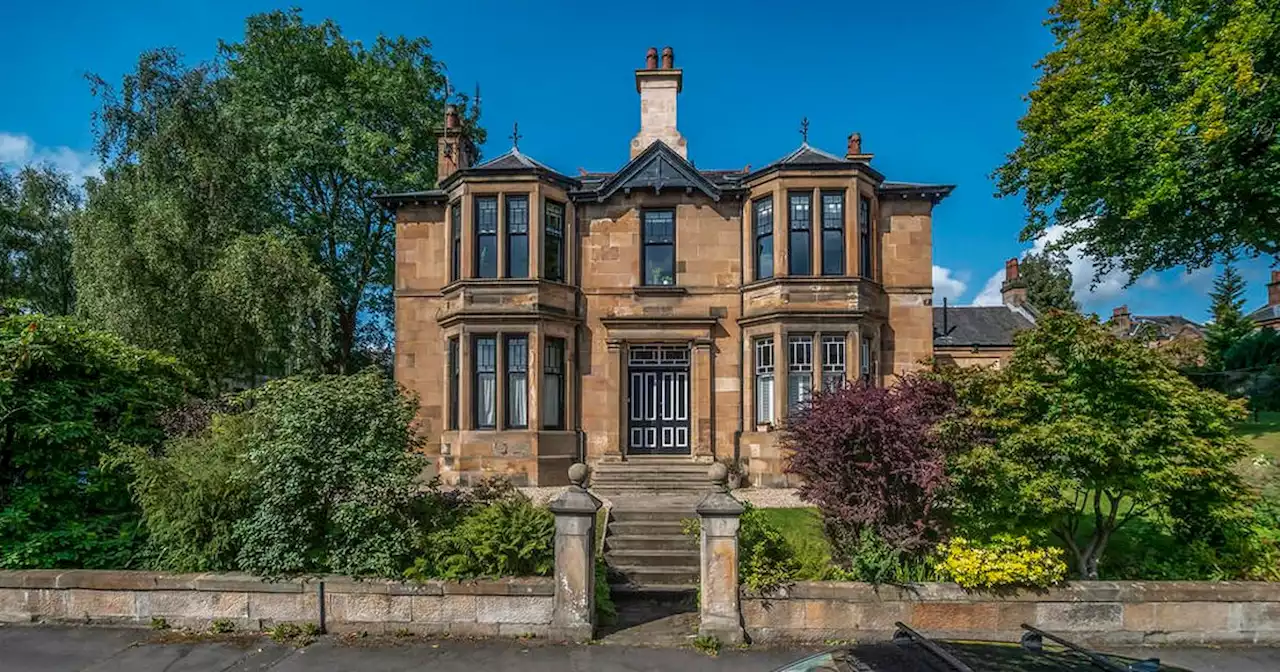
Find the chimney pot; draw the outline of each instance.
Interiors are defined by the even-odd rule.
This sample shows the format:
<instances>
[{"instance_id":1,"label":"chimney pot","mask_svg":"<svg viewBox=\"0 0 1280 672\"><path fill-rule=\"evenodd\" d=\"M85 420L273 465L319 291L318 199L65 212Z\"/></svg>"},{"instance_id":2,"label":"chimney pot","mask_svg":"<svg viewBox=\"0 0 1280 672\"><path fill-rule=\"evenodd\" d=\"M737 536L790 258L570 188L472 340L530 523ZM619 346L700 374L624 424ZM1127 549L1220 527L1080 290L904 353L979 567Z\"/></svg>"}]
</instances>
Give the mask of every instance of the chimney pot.
<instances>
[{"instance_id":1,"label":"chimney pot","mask_svg":"<svg viewBox=\"0 0 1280 672\"><path fill-rule=\"evenodd\" d=\"M1126 304L1113 308L1113 317L1128 316L1129 312Z\"/></svg>"},{"instance_id":2,"label":"chimney pot","mask_svg":"<svg viewBox=\"0 0 1280 672\"><path fill-rule=\"evenodd\" d=\"M1280 270L1273 270L1271 273L1271 282L1267 284L1268 296L1268 306L1275 307L1280 306Z\"/></svg>"},{"instance_id":3,"label":"chimney pot","mask_svg":"<svg viewBox=\"0 0 1280 672\"><path fill-rule=\"evenodd\" d=\"M1006 282L1010 282L1018 279L1019 275L1019 263L1016 258L1012 258L1006 261L1005 268Z\"/></svg>"},{"instance_id":4,"label":"chimney pot","mask_svg":"<svg viewBox=\"0 0 1280 672\"><path fill-rule=\"evenodd\" d=\"M459 124L459 120L456 106L451 104L447 106L445 116L445 128L450 130L458 128Z\"/></svg>"},{"instance_id":5,"label":"chimney pot","mask_svg":"<svg viewBox=\"0 0 1280 672\"><path fill-rule=\"evenodd\" d=\"M862 135L858 132L854 132L848 136L847 143L847 156L856 156L862 154Z\"/></svg>"},{"instance_id":6,"label":"chimney pot","mask_svg":"<svg viewBox=\"0 0 1280 672\"><path fill-rule=\"evenodd\" d=\"M650 70L658 68L658 52L656 47L650 47L646 54L646 61L645 68Z\"/></svg>"},{"instance_id":7,"label":"chimney pot","mask_svg":"<svg viewBox=\"0 0 1280 672\"><path fill-rule=\"evenodd\" d=\"M1271 283L1280 283L1280 270L1271 270Z\"/></svg>"},{"instance_id":8,"label":"chimney pot","mask_svg":"<svg viewBox=\"0 0 1280 672\"><path fill-rule=\"evenodd\" d=\"M674 57L672 48L669 46L665 46L662 51L662 69L674 69Z\"/></svg>"}]
</instances>

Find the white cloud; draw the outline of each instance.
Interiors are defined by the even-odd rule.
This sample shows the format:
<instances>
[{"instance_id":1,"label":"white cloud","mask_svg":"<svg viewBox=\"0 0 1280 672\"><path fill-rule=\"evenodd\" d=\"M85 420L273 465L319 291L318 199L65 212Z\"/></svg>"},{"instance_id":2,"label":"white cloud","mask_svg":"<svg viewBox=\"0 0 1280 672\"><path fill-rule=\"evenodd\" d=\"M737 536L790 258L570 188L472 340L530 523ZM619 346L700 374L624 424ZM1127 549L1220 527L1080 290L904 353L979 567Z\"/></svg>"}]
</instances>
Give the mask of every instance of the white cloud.
<instances>
[{"instance_id":1,"label":"white cloud","mask_svg":"<svg viewBox=\"0 0 1280 672\"><path fill-rule=\"evenodd\" d=\"M1079 246L1073 246L1065 251L1072 278L1072 291L1074 296L1082 305L1116 300L1126 292L1129 277L1122 270L1112 269L1094 281L1097 266L1083 253ZM1004 280L1004 272L1002 268L989 277L983 288L973 301L973 305L997 305L1001 304L1000 287ZM1064 226L1056 225L1048 228L1043 236L1036 240L1030 249L1025 250L1019 255L1020 259L1031 253L1041 253L1051 244L1061 239L1068 229ZM1140 279L1138 284L1145 288L1155 288L1159 283L1159 279L1153 275Z\"/></svg>"},{"instance_id":2,"label":"white cloud","mask_svg":"<svg viewBox=\"0 0 1280 672\"><path fill-rule=\"evenodd\" d=\"M967 276L962 273L957 277L952 270L941 266L933 265L932 270L933 300L934 304L941 305L943 298L947 298L953 303L963 294L967 286L965 280Z\"/></svg>"},{"instance_id":3,"label":"white cloud","mask_svg":"<svg viewBox=\"0 0 1280 672\"><path fill-rule=\"evenodd\" d=\"M17 169L29 164L49 164L58 170L70 174L75 182L81 182L87 177L95 177L100 175L101 169L99 162L91 153L78 151L65 146L48 147L37 145L30 136L23 134L16 134L0 131L0 166L12 169Z\"/></svg>"}]
</instances>

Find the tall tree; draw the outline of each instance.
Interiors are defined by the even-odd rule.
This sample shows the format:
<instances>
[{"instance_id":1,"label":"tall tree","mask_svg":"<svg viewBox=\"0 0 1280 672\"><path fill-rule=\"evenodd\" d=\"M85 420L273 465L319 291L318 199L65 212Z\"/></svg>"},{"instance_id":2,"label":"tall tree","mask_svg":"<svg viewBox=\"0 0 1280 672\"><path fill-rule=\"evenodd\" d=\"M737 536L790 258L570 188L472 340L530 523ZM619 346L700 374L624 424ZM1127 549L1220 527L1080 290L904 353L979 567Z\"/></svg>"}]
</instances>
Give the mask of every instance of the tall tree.
<instances>
[{"instance_id":1,"label":"tall tree","mask_svg":"<svg viewBox=\"0 0 1280 672\"><path fill-rule=\"evenodd\" d=\"M1028 254L1020 263L1019 276L1027 286L1027 301L1034 307L1041 310L1064 310L1078 313L1079 306L1074 297L1072 286L1073 279L1067 257L1063 252L1055 250L1046 250L1042 252Z\"/></svg>"},{"instance_id":2,"label":"tall tree","mask_svg":"<svg viewBox=\"0 0 1280 672\"><path fill-rule=\"evenodd\" d=\"M37 311L49 314L66 315L74 309L75 293L71 261L71 222L79 215L82 205L81 193L72 184L69 176L48 165L30 165L13 174L0 167L0 248L6 252L0 259L0 299L22 299Z\"/></svg>"},{"instance_id":3,"label":"tall tree","mask_svg":"<svg viewBox=\"0 0 1280 672\"><path fill-rule=\"evenodd\" d=\"M1236 270L1232 261L1229 259L1224 265L1222 273L1215 279L1214 288L1210 295L1213 320L1207 327L1205 336L1206 352L1210 365L1220 369L1224 365L1226 353L1234 346L1246 338L1256 327L1243 311L1245 302L1244 293L1246 288L1244 280Z\"/></svg>"},{"instance_id":4,"label":"tall tree","mask_svg":"<svg viewBox=\"0 0 1280 672\"><path fill-rule=\"evenodd\" d=\"M328 283L311 261L303 243L286 228L287 220L271 200L264 168L255 149L226 110L228 83L217 65L185 66L173 50L143 53L135 72L125 76L118 90L96 76L90 79L102 102L97 119L97 148L105 167L102 180L88 183L88 211L75 228L74 270L80 297L79 311L92 321L138 345L177 354L211 387L252 383L257 377L320 366L328 352Z\"/></svg>"},{"instance_id":5,"label":"tall tree","mask_svg":"<svg viewBox=\"0 0 1280 672\"><path fill-rule=\"evenodd\" d=\"M1020 124L1022 143L995 172L1000 195L1022 194L1030 215L1022 238L1034 239L1056 224L1069 229L1055 244L1062 249L1077 245L1095 261L1099 276L1118 265L1134 278L1149 270L1178 266L1207 267L1223 254L1240 248L1250 255L1280 254L1280 148L1276 120L1280 118L1280 18L1273 0L1056 0L1047 22L1058 45L1038 63L1041 75Z\"/></svg>"},{"instance_id":6,"label":"tall tree","mask_svg":"<svg viewBox=\"0 0 1280 672\"><path fill-rule=\"evenodd\" d=\"M306 24L297 10L256 15L248 19L244 42L222 45L220 52L229 74L228 112L249 137L265 170L274 209L284 214L335 291L332 310L337 344L328 365L332 371L349 371L362 365L360 350L375 323L390 319L394 256L394 216L371 199L377 193L425 188L434 183L437 145L433 130L444 113L446 83L441 64L431 57L429 40L379 37L368 47L345 38L334 21ZM466 116L474 130L474 110ZM475 128L478 142L484 133Z\"/></svg>"}]
</instances>

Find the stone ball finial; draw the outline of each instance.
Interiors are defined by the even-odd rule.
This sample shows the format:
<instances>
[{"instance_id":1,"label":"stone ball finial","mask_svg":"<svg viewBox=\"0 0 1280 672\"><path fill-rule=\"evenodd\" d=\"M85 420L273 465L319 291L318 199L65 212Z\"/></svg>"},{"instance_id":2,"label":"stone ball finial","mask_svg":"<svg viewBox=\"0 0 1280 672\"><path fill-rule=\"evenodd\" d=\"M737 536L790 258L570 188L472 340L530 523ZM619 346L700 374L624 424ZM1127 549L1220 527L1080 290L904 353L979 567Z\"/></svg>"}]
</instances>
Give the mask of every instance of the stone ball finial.
<instances>
[{"instance_id":1,"label":"stone ball finial","mask_svg":"<svg viewBox=\"0 0 1280 672\"><path fill-rule=\"evenodd\" d=\"M579 487L584 487L588 474L588 466L582 463L575 463L568 469L568 476L572 485Z\"/></svg>"},{"instance_id":2,"label":"stone ball finial","mask_svg":"<svg viewBox=\"0 0 1280 672\"><path fill-rule=\"evenodd\" d=\"M646 69L656 69L658 66L658 50L654 47L650 47L646 54Z\"/></svg>"},{"instance_id":3,"label":"stone ball finial","mask_svg":"<svg viewBox=\"0 0 1280 672\"><path fill-rule=\"evenodd\" d=\"M665 46L662 51L662 69L674 69L674 60L673 49L669 46Z\"/></svg>"},{"instance_id":4,"label":"stone ball finial","mask_svg":"<svg viewBox=\"0 0 1280 672\"><path fill-rule=\"evenodd\" d=\"M710 481L717 485L723 486L727 484L728 476L728 470L727 466L719 462L712 464L708 470L707 474Z\"/></svg>"}]
</instances>

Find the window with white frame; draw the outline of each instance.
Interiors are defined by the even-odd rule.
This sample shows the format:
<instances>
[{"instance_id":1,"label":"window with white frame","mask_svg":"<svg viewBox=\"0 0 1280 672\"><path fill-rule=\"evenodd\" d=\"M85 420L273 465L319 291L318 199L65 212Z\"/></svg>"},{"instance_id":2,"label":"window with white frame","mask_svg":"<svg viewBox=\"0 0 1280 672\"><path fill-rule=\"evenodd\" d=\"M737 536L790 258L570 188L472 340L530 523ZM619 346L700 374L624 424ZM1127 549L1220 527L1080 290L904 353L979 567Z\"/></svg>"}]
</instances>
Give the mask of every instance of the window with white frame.
<instances>
[{"instance_id":1,"label":"window with white frame","mask_svg":"<svg viewBox=\"0 0 1280 672\"><path fill-rule=\"evenodd\" d=\"M822 336L822 374L823 390L830 391L840 388L844 383L846 376L845 341L844 336Z\"/></svg>"},{"instance_id":2,"label":"window with white frame","mask_svg":"<svg viewBox=\"0 0 1280 672\"><path fill-rule=\"evenodd\" d=\"M788 412L794 411L809 400L812 392L813 352L813 336L790 336L788 340Z\"/></svg>"},{"instance_id":3,"label":"window with white frame","mask_svg":"<svg viewBox=\"0 0 1280 672\"><path fill-rule=\"evenodd\" d=\"M865 337L861 339L860 352L860 374L864 380L869 382L873 372L872 351L871 344L872 342L870 337Z\"/></svg>"},{"instance_id":4,"label":"window with white frame","mask_svg":"<svg viewBox=\"0 0 1280 672\"><path fill-rule=\"evenodd\" d=\"M507 373L505 424L507 428L526 428L528 424L528 341L526 335L506 336L506 357L505 362Z\"/></svg>"},{"instance_id":5,"label":"window with white frame","mask_svg":"<svg viewBox=\"0 0 1280 672\"><path fill-rule=\"evenodd\" d=\"M756 424L761 425L773 424L774 420L774 340L770 338L760 338L755 340L755 390Z\"/></svg>"}]
</instances>

